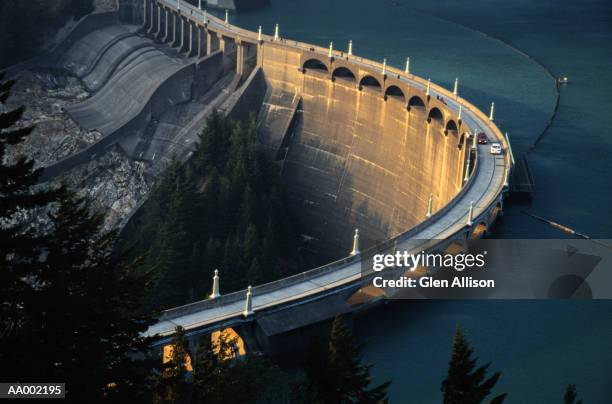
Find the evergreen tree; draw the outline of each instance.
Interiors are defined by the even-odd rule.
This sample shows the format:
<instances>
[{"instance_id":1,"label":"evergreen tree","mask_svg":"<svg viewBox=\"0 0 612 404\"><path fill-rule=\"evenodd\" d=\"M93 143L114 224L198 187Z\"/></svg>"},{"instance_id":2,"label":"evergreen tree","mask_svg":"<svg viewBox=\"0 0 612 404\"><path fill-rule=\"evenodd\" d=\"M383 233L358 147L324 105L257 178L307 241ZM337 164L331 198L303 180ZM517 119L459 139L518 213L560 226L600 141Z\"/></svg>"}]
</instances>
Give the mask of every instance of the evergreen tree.
<instances>
[{"instance_id":1,"label":"evergreen tree","mask_svg":"<svg viewBox=\"0 0 612 404\"><path fill-rule=\"evenodd\" d=\"M2 299L0 306L0 345L12 348L0 350L0 361L11 366L3 366L0 372L0 379L6 379L3 372L10 372L10 379L20 378L30 372L29 365L19 354L30 348L24 345L24 336L33 321L28 315L37 291L37 280L41 270L40 260L47 239L44 234L36 234L34 230L28 229L22 217L46 206L56 198L56 192L35 187L43 169L34 169L34 161L22 156L12 160L7 154L8 148L23 142L31 133L33 129L19 124L25 109L21 108L8 110L5 105L15 81L3 81L4 74L0 74L0 295Z\"/></svg>"},{"instance_id":2,"label":"evergreen tree","mask_svg":"<svg viewBox=\"0 0 612 404\"><path fill-rule=\"evenodd\" d=\"M246 355L242 357L238 357L235 339L231 338L225 333L221 332L212 344L210 336L203 337L199 346L194 369L193 395L192 404L222 404L230 402L243 403L270 402L271 393L269 387L274 379L280 375L279 370L267 360L257 355Z\"/></svg>"},{"instance_id":3,"label":"evergreen tree","mask_svg":"<svg viewBox=\"0 0 612 404\"><path fill-rule=\"evenodd\" d=\"M486 378L486 374L490 364L476 368L477 359L473 358L473 350L464 336L460 328L458 326L453 341L453 349L447 377L442 384L443 400L444 404L478 404L483 402L497 382L500 376L499 372L494 373L491 377ZM501 404L505 398L506 394L502 394L494 398L490 403Z\"/></svg>"},{"instance_id":4,"label":"evergreen tree","mask_svg":"<svg viewBox=\"0 0 612 404\"><path fill-rule=\"evenodd\" d=\"M168 361L164 364L160 374L153 402L156 404L176 404L183 403L187 398L189 393L188 388L187 375L190 370L189 368L191 361L189 354L188 345L183 327L177 326L175 332L171 345L171 354Z\"/></svg>"},{"instance_id":5,"label":"evergreen tree","mask_svg":"<svg viewBox=\"0 0 612 404\"><path fill-rule=\"evenodd\" d=\"M183 304L191 287L190 269L191 267L189 259L192 248L188 234L188 223L191 216L191 209L193 205L189 203L189 197L190 187L185 181L178 165L173 163L173 169L177 173L170 176L174 180L173 186L169 187L165 184L164 188L168 194L164 208L165 212L163 223L158 224L158 229L155 233L155 252L151 254L149 261L149 267L154 268L157 275L157 282L153 300L149 306L156 308L166 308Z\"/></svg>"},{"instance_id":6,"label":"evergreen tree","mask_svg":"<svg viewBox=\"0 0 612 404\"><path fill-rule=\"evenodd\" d=\"M214 168L218 170L223 170L225 163L225 159L229 145L228 138L229 126L229 122L220 115L215 109L207 120L206 126L200 135L198 144L196 148L195 157L194 161L197 168L202 171L207 171Z\"/></svg>"},{"instance_id":7,"label":"evergreen tree","mask_svg":"<svg viewBox=\"0 0 612 404\"><path fill-rule=\"evenodd\" d=\"M577 392L576 385L574 384L568 384L564 395L564 403L567 404L582 404L582 400L578 400L577 397Z\"/></svg>"},{"instance_id":8,"label":"evergreen tree","mask_svg":"<svg viewBox=\"0 0 612 404\"><path fill-rule=\"evenodd\" d=\"M91 213L82 200L65 190L59 197L57 210L50 215L53 226L53 237L48 243L44 271L40 274L41 287L37 294L37 304L30 315L37 322L28 331L32 339L31 343L38 348L30 365L38 377L45 376L46 380L66 381L68 396L73 402L97 402L108 396L119 401L128 399L142 399L146 398L150 363L143 359L149 341L140 336L154 320L140 311L149 283L149 275L139 273L137 264L112 255L117 233L101 233L104 215Z\"/></svg>"},{"instance_id":9,"label":"evergreen tree","mask_svg":"<svg viewBox=\"0 0 612 404\"><path fill-rule=\"evenodd\" d=\"M246 287L250 283L271 281L281 275L293 274L301 269L297 246L299 241L297 227L291 219L280 189L278 174L263 157L257 145L256 125L254 120L236 123L217 113L213 113L201 135L192 159L183 165L175 161L170 164L144 207L144 212L128 230L126 239L131 241L136 255L148 255L145 267L154 270L159 277L148 305L153 308L166 308L202 298L210 289L210 275L216 267L221 271L225 293Z\"/></svg>"},{"instance_id":10,"label":"evergreen tree","mask_svg":"<svg viewBox=\"0 0 612 404\"><path fill-rule=\"evenodd\" d=\"M271 402L270 397L275 393L271 391L270 386L275 379L282 377L278 368L265 358L254 354L248 354L244 357L233 361L230 370L230 381L229 388L225 395L226 398L231 397L235 402L244 403L267 403Z\"/></svg>"},{"instance_id":11,"label":"evergreen tree","mask_svg":"<svg viewBox=\"0 0 612 404\"><path fill-rule=\"evenodd\" d=\"M32 160L22 157L9 164L6 154L7 147L22 142L33 130L29 127L20 127L18 123L23 113L23 108L6 112L3 106L0 111L0 284L2 299L1 311L0 343L8 349L0 350L0 358L4 364L0 376L2 380L67 382L67 397L74 402L100 402L104 397L108 401L141 400L146 399L149 364L142 360L148 341L140 337L152 320L139 312L146 289L148 276L135 272L136 264L112 255L115 233L100 234L103 216L89 213L82 201L64 189L46 190L36 183L41 173ZM35 215L44 209L51 209L49 231L27 229L24 213ZM0 86L0 101L6 101L13 82L3 82Z\"/></svg>"},{"instance_id":12,"label":"evergreen tree","mask_svg":"<svg viewBox=\"0 0 612 404\"><path fill-rule=\"evenodd\" d=\"M229 367L231 356L231 342L224 333L221 333L215 344L212 343L210 335L202 337L199 344L194 369L194 381L193 379L194 391L192 401L193 404L220 404L224 402L228 399L225 395L228 393L227 386L231 378Z\"/></svg>"},{"instance_id":13,"label":"evergreen tree","mask_svg":"<svg viewBox=\"0 0 612 404\"><path fill-rule=\"evenodd\" d=\"M388 403L387 392L390 381L370 389L371 380L370 371L372 365L362 365L362 348L354 343L352 334L339 316L333 321L330 339L327 349L315 348L310 352L304 367L306 374L306 378L303 384L296 387L294 399L306 403Z\"/></svg>"}]
</instances>

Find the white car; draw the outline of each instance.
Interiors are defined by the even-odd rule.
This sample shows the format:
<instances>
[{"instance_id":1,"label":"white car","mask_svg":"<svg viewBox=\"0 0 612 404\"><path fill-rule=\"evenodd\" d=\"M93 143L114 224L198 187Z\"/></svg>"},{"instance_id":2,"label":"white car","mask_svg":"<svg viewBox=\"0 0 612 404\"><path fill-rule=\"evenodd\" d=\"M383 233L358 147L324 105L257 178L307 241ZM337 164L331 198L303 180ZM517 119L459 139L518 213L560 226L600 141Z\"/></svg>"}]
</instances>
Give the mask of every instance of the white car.
<instances>
[{"instance_id":1,"label":"white car","mask_svg":"<svg viewBox=\"0 0 612 404\"><path fill-rule=\"evenodd\" d=\"M498 155L502 154L502 148L500 143L492 143L490 147L490 153L493 155Z\"/></svg>"}]
</instances>

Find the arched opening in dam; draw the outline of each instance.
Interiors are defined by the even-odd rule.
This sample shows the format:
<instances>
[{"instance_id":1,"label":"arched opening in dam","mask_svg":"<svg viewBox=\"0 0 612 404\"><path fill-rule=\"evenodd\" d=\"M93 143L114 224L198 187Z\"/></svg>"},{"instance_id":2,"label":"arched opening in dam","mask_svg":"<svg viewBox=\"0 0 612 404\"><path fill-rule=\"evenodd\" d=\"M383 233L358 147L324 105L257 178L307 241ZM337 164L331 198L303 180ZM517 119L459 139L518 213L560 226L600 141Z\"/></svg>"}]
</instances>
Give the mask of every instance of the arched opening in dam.
<instances>
[{"instance_id":1,"label":"arched opening in dam","mask_svg":"<svg viewBox=\"0 0 612 404\"><path fill-rule=\"evenodd\" d=\"M405 102L405 97L404 93L399 87L395 85L388 86L385 92L385 99L389 99L389 98L397 100L403 102Z\"/></svg>"},{"instance_id":2,"label":"arched opening in dam","mask_svg":"<svg viewBox=\"0 0 612 404\"><path fill-rule=\"evenodd\" d=\"M337 80L335 79L339 79L350 83L355 83L356 81L356 77L355 75L349 68L345 67L338 67L333 71L332 75L332 79Z\"/></svg>"},{"instance_id":3,"label":"arched opening in dam","mask_svg":"<svg viewBox=\"0 0 612 404\"><path fill-rule=\"evenodd\" d=\"M303 69L306 71L307 70L329 73L329 71L327 67L321 60L312 58L314 59L307 60L303 65Z\"/></svg>"},{"instance_id":4,"label":"arched opening in dam","mask_svg":"<svg viewBox=\"0 0 612 404\"><path fill-rule=\"evenodd\" d=\"M361 78L359 85L360 89L365 89L379 91L382 89L380 82L374 77L370 75L366 75Z\"/></svg>"},{"instance_id":5,"label":"arched opening in dam","mask_svg":"<svg viewBox=\"0 0 612 404\"><path fill-rule=\"evenodd\" d=\"M445 132L447 135L451 135L456 138L457 138L458 132L458 127L455 121L451 119L447 122Z\"/></svg>"},{"instance_id":6,"label":"arched opening in dam","mask_svg":"<svg viewBox=\"0 0 612 404\"><path fill-rule=\"evenodd\" d=\"M427 119L428 123L432 123L437 125L440 126L444 126L444 117L441 111L436 107L430 109Z\"/></svg>"}]
</instances>

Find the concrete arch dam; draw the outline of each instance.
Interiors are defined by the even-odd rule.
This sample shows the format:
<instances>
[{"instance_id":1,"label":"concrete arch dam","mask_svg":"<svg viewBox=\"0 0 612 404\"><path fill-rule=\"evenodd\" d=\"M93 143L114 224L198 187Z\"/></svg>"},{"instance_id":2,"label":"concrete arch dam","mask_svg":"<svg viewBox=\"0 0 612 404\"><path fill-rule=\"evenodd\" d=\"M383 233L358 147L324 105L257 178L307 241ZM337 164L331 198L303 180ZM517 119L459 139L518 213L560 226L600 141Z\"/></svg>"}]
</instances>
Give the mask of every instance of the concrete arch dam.
<instances>
[{"instance_id":1,"label":"concrete arch dam","mask_svg":"<svg viewBox=\"0 0 612 404\"><path fill-rule=\"evenodd\" d=\"M183 101L202 109L182 130L170 135L167 142L157 142L154 151L170 154L177 140L201 128L205 112L213 105L236 118L257 110L262 146L278 165L292 205L300 219L304 235L317 255L341 260L269 284L255 286L247 296L246 290L223 295L165 311L148 332L160 347L168 341L177 325L183 326L194 345L199 335L226 328L234 328L250 348L275 352L275 341L298 330L371 303L353 299L363 286L360 254L349 256L355 228L359 229L361 251L379 243L390 248L413 250L423 248L415 241L434 239L440 244L483 234L500 212L513 163L510 144L493 122L493 110L489 116L453 92L401 70L349 54L282 38L278 31L272 36L240 29L185 2L174 0L121 0L119 16L144 37L155 38L155 50L146 51L148 45L118 44L131 38L130 29L111 36L101 50L93 53L77 67L96 85L106 80L95 95L71 112L83 122L100 118L100 125L118 125L90 111L115 99L111 86L122 81L117 73L129 70L130 61L167 52L169 44L178 60L163 64L191 74L176 78L169 68L167 77L154 80L154 85L180 89L212 88L229 75L232 80L205 105L196 103L191 92ZM150 156L152 142L134 139L125 126L112 128L111 140L128 146L137 142ZM496 157L473 141L476 132L485 132L490 139L501 142L506 152ZM152 92L150 83L135 76L124 84ZM148 125L154 114L136 115L129 120L142 119L136 126ZM101 63L115 71L111 74L104 73ZM146 64L142 64L141 76L147 72ZM188 146L183 146L183 155L188 156ZM126 59L126 49L134 49Z\"/></svg>"},{"instance_id":2,"label":"concrete arch dam","mask_svg":"<svg viewBox=\"0 0 612 404\"><path fill-rule=\"evenodd\" d=\"M167 344L177 325L183 326L194 349L200 335L229 328L239 334L249 349L261 349L270 353L282 351L286 340L304 339L304 328L370 304L377 299L358 299L365 285L361 272L361 254L349 255L354 228L360 228L362 250L380 241L387 248L418 252L423 246L419 240L432 240L440 248L459 240L481 236L501 212L513 161L510 144L493 122L493 107L489 117L457 94L403 71L352 55L282 38L278 31L272 36L246 31L177 0L160 0L131 10L133 19L140 14L145 26L149 25L148 13L154 17L170 12L237 44L239 55L244 45L255 46L257 63L255 69L265 81L265 96L258 116L262 143L270 157L278 162L293 207L299 214L304 231L319 254L345 258L291 277L242 291L218 296L165 311L146 334L156 337L156 346ZM492 156L486 147L473 143L474 133L484 132L491 140L501 142L505 152L502 156Z\"/></svg>"}]
</instances>

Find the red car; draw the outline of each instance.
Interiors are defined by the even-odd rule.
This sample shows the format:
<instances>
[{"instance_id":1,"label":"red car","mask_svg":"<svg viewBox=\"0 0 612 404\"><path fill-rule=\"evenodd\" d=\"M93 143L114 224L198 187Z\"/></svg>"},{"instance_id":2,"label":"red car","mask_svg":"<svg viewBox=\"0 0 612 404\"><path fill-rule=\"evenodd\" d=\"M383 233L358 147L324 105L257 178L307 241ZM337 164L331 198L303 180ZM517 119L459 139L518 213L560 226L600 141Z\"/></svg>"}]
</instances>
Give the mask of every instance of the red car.
<instances>
[{"instance_id":1,"label":"red car","mask_svg":"<svg viewBox=\"0 0 612 404\"><path fill-rule=\"evenodd\" d=\"M477 143L480 144L486 144L488 143L488 139L485 133L482 132L477 135Z\"/></svg>"}]
</instances>

